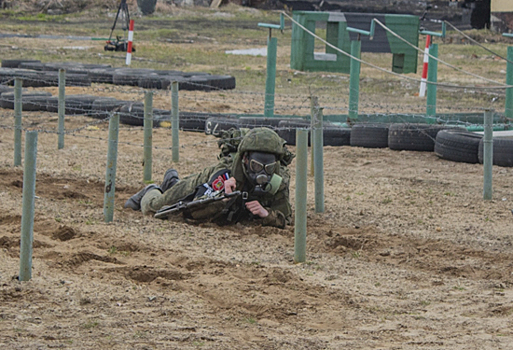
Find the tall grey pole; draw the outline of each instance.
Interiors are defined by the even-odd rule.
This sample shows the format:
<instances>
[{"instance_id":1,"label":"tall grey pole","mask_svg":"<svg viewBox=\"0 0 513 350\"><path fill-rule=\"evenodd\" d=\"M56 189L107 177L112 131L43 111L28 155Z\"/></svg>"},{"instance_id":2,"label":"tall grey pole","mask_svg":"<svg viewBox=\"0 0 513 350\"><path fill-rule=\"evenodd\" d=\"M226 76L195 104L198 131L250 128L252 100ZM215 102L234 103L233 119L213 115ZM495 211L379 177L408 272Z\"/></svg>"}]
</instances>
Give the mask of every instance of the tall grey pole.
<instances>
[{"instance_id":1,"label":"tall grey pole","mask_svg":"<svg viewBox=\"0 0 513 350\"><path fill-rule=\"evenodd\" d=\"M14 91L14 115L15 119L14 138L14 166L21 166L22 134L22 80L18 78L15 78Z\"/></svg>"},{"instance_id":2,"label":"tall grey pole","mask_svg":"<svg viewBox=\"0 0 513 350\"><path fill-rule=\"evenodd\" d=\"M148 184L152 178L152 142L153 120L153 92L150 91L145 93L144 112L144 123L143 121L144 129L144 168L143 181Z\"/></svg>"},{"instance_id":3,"label":"tall grey pole","mask_svg":"<svg viewBox=\"0 0 513 350\"><path fill-rule=\"evenodd\" d=\"M178 90L179 86L177 81L173 81L171 86L172 92L171 91L172 97L172 117L171 115L172 121L172 162L178 162L179 160L179 108L178 104L179 102L178 95Z\"/></svg>"},{"instance_id":4,"label":"tall grey pole","mask_svg":"<svg viewBox=\"0 0 513 350\"><path fill-rule=\"evenodd\" d=\"M64 138L65 108L65 92L66 78L64 69L59 69L58 78L58 149L64 149Z\"/></svg>"},{"instance_id":5,"label":"tall grey pole","mask_svg":"<svg viewBox=\"0 0 513 350\"><path fill-rule=\"evenodd\" d=\"M318 105L315 109L315 114L314 125L312 134L314 135L313 140L314 168L315 199L315 212L320 213L324 212L324 180L323 157L323 118L322 109Z\"/></svg>"},{"instance_id":6,"label":"tall grey pole","mask_svg":"<svg viewBox=\"0 0 513 350\"><path fill-rule=\"evenodd\" d=\"M114 213L115 184L116 172L118 143L119 125L119 114L115 113L109 122L109 132L108 155L107 160L106 175L104 199L104 218L105 222L112 222Z\"/></svg>"},{"instance_id":7,"label":"tall grey pole","mask_svg":"<svg viewBox=\"0 0 513 350\"><path fill-rule=\"evenodd\" d=\"M486 108L484 116L484 127L483 150L484 181L483 196L484 200L492 200L492 186L493 144L493 131L492 127L493 121L493 110L487 109Z\"/></svg>"},{"instance_id":8,"label":"tall grey pole","mask_svg":"<svg viewBox=\"0 0 513 350\"><path fill-rule=\"evenodd\" d=\"M308 130L304 129L296 129L296 178L295 201L295 245L294 262L298 263L305 262L306 258L306 244L307 222L307 181L308 145Z\"/></svg>"},{"instance_id":9,"label":"tall grey pole","mask_svg":"<svg viewBox=\"0 0 513 350\"><path fill-rule=\"evenodd\" d=\"M267 45L267 71L265 92L264 111L264 117L270 118L274 117L275 90L276 74L277 48L277 38L271 37L272 31L273 30L269 29L269 35Z\"/></svg>"},{"instance_id":10,"label":"tall grey pole","mask_svg":"<svg viewBox=\"0 0 513 350\"><path fill-rule=\"evenodd\" d=\"M314 142L315 135L315 131L314 133L315 128L316 118L317 109L319 108L318 101L318 97L316 96L311 96L310 99L311 99L310 118L310 138L311 152L310 173L309 175L313 177L315 175L314 172L315 166L314 161L314 157L315 155L313 150L315 141Z\"/></svg>"},{"instance_id":11,"label":"tall grey pole","mask_svg":"<svg viewBox=\"0 0 513 350\"><path fill-rule=\"evenodd\" d=\"M20 249L20 264L19 281L27 281L31 279L32 271L33 234L34 220L35 193L36 175L37 143L38 133L35 131L27 131L25 143L25 159L23 179L23 187L21 232Z\"/></svg>"}]
</instances>

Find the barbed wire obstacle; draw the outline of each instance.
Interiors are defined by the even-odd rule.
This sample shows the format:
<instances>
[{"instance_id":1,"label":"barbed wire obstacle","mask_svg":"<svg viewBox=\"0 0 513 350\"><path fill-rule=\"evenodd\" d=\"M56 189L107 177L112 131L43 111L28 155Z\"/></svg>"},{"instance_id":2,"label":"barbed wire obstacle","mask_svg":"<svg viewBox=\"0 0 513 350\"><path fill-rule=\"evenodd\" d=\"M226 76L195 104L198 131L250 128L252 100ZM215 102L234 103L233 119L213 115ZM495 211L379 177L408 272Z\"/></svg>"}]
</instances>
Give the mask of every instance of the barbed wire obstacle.
<instances>
[{"instance_id":1,"label":"barbed wire obstacle","mask_svg":"<svg viewBox=\"0 0 513 350\"><path fill-rule=\"evenodd\" d=\"M168 90L172 81L178 81L180 90L189 90L210 91L234 89L236 85L235 77L228 75L213 75L203 72L186 72L171 70L137 69L127 68L114 68L108 65L100 64L86 64L75 62L52 63L52 62L45 63L35 60L3 60L0 70L0 84L13 85L14 78L22 78L24 87L37 87L58 86L58 72L60 68L66 70L66 86L89 86L93 83L136 86L143 88Z\"/></svg>"},{"instance_id":2,"label":"barbed wire obstacle","mask_svg":"<svg viewBox=\"0 0 513 350\"><path fill-rule=\"evenodd\" d=\"M423 123L393 122L386 122L378 123L370 120L366 122L361 121L353 125L345 126L338 123L323 122L323 134L324 146L345 146L371 148L389 148L393 150L401 150L433 152L440 158L452 161L472 163L482 163L482 135L468 131L465 127L452 124L436 125ZM249 117L231 118L212 116L206 119L198 118L194 121L199 127L193 131L203 132L207 135L204 141L188 144L180 144L181 149L209 144L218 144L224 131L231 129L250 128L265 126L273 129L291 146L295 146L296 135L297 129L307 129L311 134L314 130L310 120L299 118L280 118L269 120L259 117ZM107 112L106 117L101 117L77 127L64 131L67 136L84 138L96 141L109 141L107 136L93 136L88 132L101 130L97 126L108 123L114 112ZM513 139L496 137L494 141L494 165L513 167ZM59 134L55 125L41 124L36 125L26 121L22 127L23 131L32 130L41 133ZM13 117L4 113L0 117L2 121L0 129L15 130L14 126L7 123ZM143 148L144 144L123 140L118 143ZM151 146L154 149L172 151L172 147ZM138 130L143 134L143 128L139 126L126 125L126 127ZM158 121L153 127L160 127Z\"/></svg>"}]
</instances>

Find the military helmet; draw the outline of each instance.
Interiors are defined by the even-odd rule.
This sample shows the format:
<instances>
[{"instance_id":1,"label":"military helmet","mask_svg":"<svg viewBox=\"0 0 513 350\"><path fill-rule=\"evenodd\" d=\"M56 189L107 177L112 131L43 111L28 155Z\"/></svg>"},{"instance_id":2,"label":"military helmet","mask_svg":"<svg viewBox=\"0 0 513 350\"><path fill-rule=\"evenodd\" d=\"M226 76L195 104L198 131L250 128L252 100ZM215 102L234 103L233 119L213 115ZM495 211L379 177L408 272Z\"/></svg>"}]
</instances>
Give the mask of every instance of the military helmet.
<instances>
[{"instance_id":1,"label":"military helmet","mask_svg":"<svg viewBox=\"0 0 513 350\"><path fill-rule=\"evenodd\" d=\"M286 141L281 138L276 132L268 128L264 127L252 129L244 136L238 147L238 153L253 152L251 151L270 153L277 155L277 158L282 158L286 151L284 146Z\"/></svg>"}]
</instances>

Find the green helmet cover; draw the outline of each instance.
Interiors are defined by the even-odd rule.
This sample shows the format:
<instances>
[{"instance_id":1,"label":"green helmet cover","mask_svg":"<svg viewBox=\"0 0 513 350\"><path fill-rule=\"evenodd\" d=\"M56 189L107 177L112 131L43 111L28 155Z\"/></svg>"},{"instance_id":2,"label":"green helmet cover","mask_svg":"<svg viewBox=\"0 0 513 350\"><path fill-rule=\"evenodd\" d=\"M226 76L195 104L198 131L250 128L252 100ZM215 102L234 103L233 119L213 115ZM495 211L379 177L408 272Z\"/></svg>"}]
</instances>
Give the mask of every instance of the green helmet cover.
<instances>
[{"instance_id":1,"label":"green helmet cover","mask_svg":"<svg viewBox=\"0 0 513 350\"><path fill-rule=\"evenodd\" d=\"M268 128L261 127L252 129L244 136L238 147L238 152L242 154L246 152L254 152L252 151L260 152L271 153L276 155L279 160L285 155L285 141L274 131Z\"/></svg>"}]
</instances>

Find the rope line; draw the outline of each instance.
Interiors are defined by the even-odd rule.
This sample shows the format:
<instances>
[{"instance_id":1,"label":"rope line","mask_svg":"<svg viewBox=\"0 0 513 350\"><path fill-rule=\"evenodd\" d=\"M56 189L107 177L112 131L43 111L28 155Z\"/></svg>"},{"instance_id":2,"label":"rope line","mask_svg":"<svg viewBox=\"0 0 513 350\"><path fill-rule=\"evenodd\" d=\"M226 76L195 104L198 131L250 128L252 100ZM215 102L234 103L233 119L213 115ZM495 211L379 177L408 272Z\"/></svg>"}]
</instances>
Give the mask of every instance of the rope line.
<instances>
[{"instance_id":1,"label":"rope line","mask_svg":"<svg viewBox=\"0 0 513 350\"><path fill-rule=\"evenodd\" d=\"M448 63L438 58L433 56L428 52L417 47L406 40L390 29L378 20L374 18L374 21L378 24L385 30L398 39L402 41L419 52L424 54L433 59L459 72L496 84L500 84L504 86L508 86L506 84L498 82L494 80L486 78L470 72L466 71Z\"/></svg>"},{"instance_id":2,"label":"rope line","mask_svg":"<svg viewBox=\"0 0 513 350\"><path fill-rule=\"evenodd\" d=\"M285 12L281 12L293 22L306 32L323 43L346 56L368 66L385 73L398 77L398 78L413 81L420 84L421 80L419 79L410 77L400 74L393 72L360 59L344 51L320 37L306 28L295 20ZM509 85L501 84L501 86L486 86L481 87L475 86L463 86L451 84L435 82L426 82L429 84L445 87L455 88L460 89L498 89L513 88L513 86Z\"/></svg>"},{"instance_id":3,"label":"rope line","mask_svg":"<svg viewBox=\"0 0 513 350\"><path fill-rule=\"evenodd\" d=\"M443 21L461 35L478 46L482 48L488 52L506 61L511 64L513 64L513 62L502 56L492 50L489 49L483 45L478 42L474 39L463 32L456 27L448 21Z\"/></svg>"}]
</instances>

